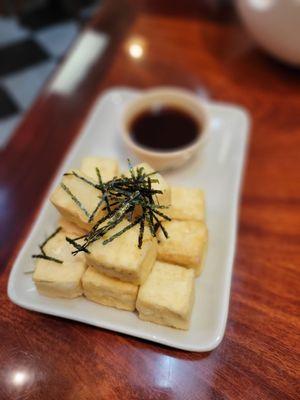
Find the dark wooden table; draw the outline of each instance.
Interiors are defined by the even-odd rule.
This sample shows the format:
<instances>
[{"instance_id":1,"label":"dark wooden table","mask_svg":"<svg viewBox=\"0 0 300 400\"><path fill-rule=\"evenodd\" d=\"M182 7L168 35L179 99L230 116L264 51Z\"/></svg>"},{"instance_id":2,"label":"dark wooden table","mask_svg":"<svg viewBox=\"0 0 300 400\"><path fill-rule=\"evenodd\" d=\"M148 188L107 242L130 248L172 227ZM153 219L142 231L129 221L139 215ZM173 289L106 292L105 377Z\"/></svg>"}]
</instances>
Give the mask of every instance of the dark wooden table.
<instances>
[{"instance_id":1,"label":"dark wooden table","mask_svg":"<svg viewBox=\"0 0 300 400\"><path fill-rule=\"evenodd\" d=\"M300 210L300 73L273 60L258 50L239 24L232 11L213 12L204 6L205 1L131 1L107 1L87 28L91 32L106 32L109 40L104 56L100 57L95 49L91 49L95 59L93 64L82 69L87 60L83 56L77 69L77 83L63 93L54 93L50 82L28 114L6 149L0 153L0 305L0 399L73 399L204 399L267 399L294 400L298 398L299 358L299 318ZM111 86L128 85L142 88L162 84L183 86L216 100L238 103L247 108L253 117L252 134L241 203L240 222L228 324L224 340L216 350L206 354L183 352L86 325L27 311L11 303L6 294L8 276L14 259L35 217L46 190L63 156L80 129L96 97ZM141 39L145 46L143 57L136 59L129 55L128 44Z\"/></svg>"}]
</instances>

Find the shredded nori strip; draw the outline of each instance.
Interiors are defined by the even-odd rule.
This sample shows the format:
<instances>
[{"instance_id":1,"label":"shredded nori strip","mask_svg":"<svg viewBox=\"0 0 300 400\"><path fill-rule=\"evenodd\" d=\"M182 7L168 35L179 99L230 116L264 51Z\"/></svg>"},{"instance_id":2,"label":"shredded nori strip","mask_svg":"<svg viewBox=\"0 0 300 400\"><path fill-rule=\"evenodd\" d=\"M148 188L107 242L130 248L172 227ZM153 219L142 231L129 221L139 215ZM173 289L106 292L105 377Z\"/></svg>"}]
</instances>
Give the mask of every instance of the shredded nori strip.
<instances>
[{"instance_id":1,"label":"shredded nori strip","mask_svg":"<svg viewBox=\"0 0 300 400\"><path fill-rule=\"evenodd\" d=\"M32 255L32 258L38 258L47 260L62 264L63 262L63 261L53 257L49 256L48 256L45 254L39 254L35 255Z\"/></svg>"}]
</instances>

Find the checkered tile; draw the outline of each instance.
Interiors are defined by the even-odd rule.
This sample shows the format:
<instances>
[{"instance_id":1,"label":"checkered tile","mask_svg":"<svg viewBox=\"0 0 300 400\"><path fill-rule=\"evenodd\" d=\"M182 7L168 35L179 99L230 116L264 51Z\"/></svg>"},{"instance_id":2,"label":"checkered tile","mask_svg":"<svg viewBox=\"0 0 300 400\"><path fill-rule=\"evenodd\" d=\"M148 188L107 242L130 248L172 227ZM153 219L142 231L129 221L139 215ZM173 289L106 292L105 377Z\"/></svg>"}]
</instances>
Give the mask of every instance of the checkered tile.
<instances>
[{"instance_id":1,"label":"checkered tile","mask_svg":"<svg viewBox=\"0 0 300 400\"><path fill-rule=\"evenodd\" d=\"M30 106L47 80L55 69L58 63L78 34L83 20L87 19L95 9L90 7L81 13L78 18L71 18L57 9L42 8L18 20L13 17L6 17L0 16L0 138L0 149L6 146L10 138L21 119L23 114Z\"/></svg>"}]
</instances>

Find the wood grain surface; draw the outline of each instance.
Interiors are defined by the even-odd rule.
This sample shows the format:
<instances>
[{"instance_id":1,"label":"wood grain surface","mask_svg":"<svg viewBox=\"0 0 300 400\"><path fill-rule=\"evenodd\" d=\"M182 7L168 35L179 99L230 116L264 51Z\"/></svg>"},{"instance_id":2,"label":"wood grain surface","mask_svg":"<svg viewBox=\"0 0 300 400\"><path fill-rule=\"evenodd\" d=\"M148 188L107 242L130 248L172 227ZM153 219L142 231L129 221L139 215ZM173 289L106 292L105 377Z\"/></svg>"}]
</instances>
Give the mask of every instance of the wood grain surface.
<instances>
[{"instance_id":1,"label":"wood grain surface","mask_svg":"<svg viewBox=\"0 0 300 400\"><path fill-rule=\"evenodd\" d=\"M0 399L92 400L97 399L225 399L236 400L259 399L294 400L299 398L299 293L300 229L300 72L283 65L260 52L242 28L231 9L212 10L200 1L122 1L106 1L85 32L105 32L109 40L104 56L97 56L93 64L84 69L72 91L61 93L53 92L53 80L49 82L8 145L0 154ZM203 354L180 351L82 324L27 311L10 302L6 294L8 277L14 259L36 215L46 190L66 151L78 133L94 101L104 90L113 86L131 86L143 88L161 84L182 86L210 99L242 104L252 115L252 131L241 202L239 231L228 322L224 340L216 350ZM143 41L144 55L138 59L131 57L127 47L136 40ZM61 73L59 68L54 79Z\"/></svg>"}]
</instances>

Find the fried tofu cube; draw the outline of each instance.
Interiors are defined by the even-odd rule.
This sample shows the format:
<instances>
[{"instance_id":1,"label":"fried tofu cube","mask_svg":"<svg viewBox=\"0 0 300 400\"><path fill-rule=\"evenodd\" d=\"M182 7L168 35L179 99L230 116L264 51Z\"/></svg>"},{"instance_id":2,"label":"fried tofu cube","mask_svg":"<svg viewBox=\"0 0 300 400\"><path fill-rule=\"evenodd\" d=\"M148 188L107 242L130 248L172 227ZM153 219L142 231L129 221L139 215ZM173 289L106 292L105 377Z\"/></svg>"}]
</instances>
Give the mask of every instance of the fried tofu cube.
<instances>
[{"instance_id":1,"label":"fried tofu cube","mask_svg":"<svg viewBox=\"0 0 300 400\"><path fill-rule=\"evenodd\" d=\"M70 173L70 174L63 176L62 183L70 192L69 193L60 185L56 188L50 197L50 200L64 218L85 230L89 230L93 226L94 222L101 218L104 214L103 210L104 206L100 208L94 216L93 221L89 222L89 218L97 206L100 200L101 192L94 187ZM91 179L77 170L71 170L84 178L91 181ZM82 207L76 202L72 195L79 201Z\"/></svg>"},{"instance_id":2,"label":"fried tofu cube","mask_svg":"<svg viewBox=\"0 0 300 400\"><path fill-rule=\"evenodd\" d=\"M88 299L101 304L125 310L132 311L135 309L136 298L138 290L138 286L130 283L121 281L98 272L94 267L90 266L85 272L82 278L83 292Z\"/></svg>"},{"instance_id":3,"label":"fried tofu cube","mask_svg":"<svg viewBox=\"0 0 300 400\"><path fill-rule=\"evenodd\" d=\"M43 249L47 256L63 261L62 264L53 261L41 259L38 259L33 277L34 282L39 292L46 296L53 297L74 298L80 296L82 293L81 279L86 267L84 254L78 253L76 256L72 255L73 247L66 240L66 234L61 230L44 245Z\"/></svg>"},{"instance_id":4,"label":"fried tofu cube","mask_svg":"<svg viewBox=\"0 0 300 400\"><path fill-rule=\"evenodd\" d=\"M103 241L107 239L127 226L130 223L124 220L100 239L94 242L88 246L89 253L85 254L88 265L92 265L100 272L123 281L138 285L144 282L151 270L156 258L157 252L157 243L156 238L152 238L149 228L145 227L143 243L142 247L138 249L139 225L134 226L112 241L104 245Z\"/></svg>"},{"instance_id":5,"label":"fried tofu cube","mask_svg":"<svg viewBox=\"0 0 300 400\"><path fill-rule=\"evenodd\" d=\"M73 235L76 237L78 237L83 235L87 232L86 231L75 224L62 217L59 218L58 224L66 234L68 236Z\"/></svg>"},{"instance_id":6,"label":"fried tofu cube","mask_svg":"<svg viewBox=\"0 0 300 400\"><path fill-rule=\"evenodd\" d=\"M158 182L153 182L151 186L154 190L161 190L163 194L157 194L155 197L155 202L157 202L161 205L165 206L169 206L171 203L171 191L170 187L162 176L161 174L157 173L154 174L149 177L152 179L158 180ZM147 174L155 172L155 171L151 166L146 163L142 163L133 167L134 172L136 172L138 168L143 168L144 172ZM130 172L126 172L126 176L130 176Z\"/></svg>"},{"instance_id":7,"label":"fried tofu cube","mask_svg":"<svg viewBox=\"0 0 300 400\"><path fill-rule=\"evenodd\" d=\"M67 236L73 239L77 236L73 233L68 234L62 230L59 232L45 244L44 249L45 253L49 256L63 261L73 262L80 261L85 262L85 258L83 253L79 253L75 255L72 254L74 247L66 240L66 236Z\"/></svg>"},{"instance_id":8,"label":"fried tofu cube","mask_svg":"<svg viewBox=\"0 0 300 400\"><path fill-rule=\"evenodd\" d=\"M103 183L104 182L111 180L116 176L119 175L119 166L117 161L113 159L108 158L96 157L86 157L82 159L82 160L80 169L83 173L91 178L98 183L98 177L96 172L96 168L98 168L100 172Z\"/></svg>"},{"instance_id":9,"label":"fried tofu cube","mask_svg":"<svg viewBox=\"0 0 300 400\"><path fill-rule=\"evenodd\" d=\"M39 259L36 264L36 268L33 276L33 280L39 293L48 297L75 298L82 295L83 292L81 282L81 278L85 270L86 266L85 262L79 261L65 261L61 264L49 260Z\"/></svg>"},{"instance_id":10,"label":"fried tofu cube","mask_svg":"<svg viewBox=\"0 0 300 400\"><path fill-rule=\"evenodd\" d=\"M205 221L205 205L204 192L200 189L177 187L171 187L171 194L172 202L170 208L165 213L173 219L180 220L186 220Z\"/></svg>"},{"instance_id":11,"label":"fried tofu cube","mask_svg":"<svg viewBox=\"0 0 300 400\"><path fill-rule=\"evenodd\" d=\"M188 330L189 326L191 313L194 301L194 271L180 266L160 262L156 262L149 276L144 284L140 287L137 299L136 307L139 313L139 318L143 320L180 329Z\"/></svg>"},{"instance_id":12,"label":"fried tofu cube","mask_svg":"<svg viewBox=\"0 0 300 400\"><path fill-rule=\"evenodd\" d=\"M162 223L170 237L166 238L161 230L159 233L158 256L158 260L183 266L187 268L194 268L196 276L200 275L204 262L205 255L208 238L207 228L204 222L196 221L181 221L173 220Z\"/></svg>"}]
</instances>

